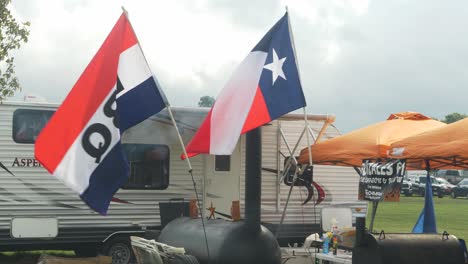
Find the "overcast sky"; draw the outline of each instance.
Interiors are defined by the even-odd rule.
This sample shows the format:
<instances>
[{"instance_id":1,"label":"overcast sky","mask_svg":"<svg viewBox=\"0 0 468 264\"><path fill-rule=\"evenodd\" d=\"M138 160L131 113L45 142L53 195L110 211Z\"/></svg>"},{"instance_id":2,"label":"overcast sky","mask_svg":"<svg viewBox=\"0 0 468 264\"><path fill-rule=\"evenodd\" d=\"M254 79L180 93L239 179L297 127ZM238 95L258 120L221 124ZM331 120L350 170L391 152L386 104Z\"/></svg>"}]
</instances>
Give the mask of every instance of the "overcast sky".
<instances>
[{"instance_id":1,"label":"overcast sky","mask_svg":"<svg viewBox=\"0 0 468 264\"><path fill-rule=\"evenodd\" d=\"M31 22L30 39L16 55L16 71L23 89L14 99L22 99L26 93L44 97L47 101L61 103L102 43L121 14L121 6L125 7L153 72L158 78L171 104L175 106L196 106L200 97L205 95L216 96L235 68L269 29L284 13L284 6L288 4L304 92L308 106L307 111L314 114L335 114L337 118L335 124L344 133L387 118L390 113L402 111L417 111L432 117L441 118L452 112L468 113L468 40L466 16L468 12L468 2L463 0L442 1L438 0L401 0L383 1L361 0L236 0L191 0L153 1L85 0L13 0L12 9L18 19Z\"/></svg>"}]
</instances>

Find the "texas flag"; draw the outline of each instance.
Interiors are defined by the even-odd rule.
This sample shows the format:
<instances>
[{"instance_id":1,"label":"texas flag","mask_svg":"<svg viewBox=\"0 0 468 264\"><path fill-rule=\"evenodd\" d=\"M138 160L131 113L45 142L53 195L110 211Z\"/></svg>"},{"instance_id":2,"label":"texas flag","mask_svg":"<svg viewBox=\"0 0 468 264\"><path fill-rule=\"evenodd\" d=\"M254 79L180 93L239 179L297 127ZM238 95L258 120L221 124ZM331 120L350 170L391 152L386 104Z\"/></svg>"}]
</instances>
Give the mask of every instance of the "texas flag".
<instances>
[{"instance_id":1,"label":"texas flag","mask_svg":"<svg viewBox=\"0 0 468 264\"><path fill-rule=\"evenodd\" d=\"M215 103L201 126L188 145L187 150L188 156L193 156L202 153L207 153L215 155L230 155L234 150L240 135L269 122L283 115L306 105L299 77L293 44L292 45L288 14L287 12L269 31L241 63L217 98Z\"/></svg>"},{"instance_id":2,"label":"texas flag","mask_svg":"<svg viewBox=\"0 0 468 264\"><path fill-rule=\"evenodd\" d=\"M81 199L93 209L102 214L106 214L111 200L116 191L128 180L129 168L120 143L121 135L126 129L135 125L166 107L166 100L148 66L134 32L125 14L122 14L115 26L64 101L38 137L35 144L35 156L49 172L56 176L67 186L80 194Z\"/></svg>"}]
</instances>

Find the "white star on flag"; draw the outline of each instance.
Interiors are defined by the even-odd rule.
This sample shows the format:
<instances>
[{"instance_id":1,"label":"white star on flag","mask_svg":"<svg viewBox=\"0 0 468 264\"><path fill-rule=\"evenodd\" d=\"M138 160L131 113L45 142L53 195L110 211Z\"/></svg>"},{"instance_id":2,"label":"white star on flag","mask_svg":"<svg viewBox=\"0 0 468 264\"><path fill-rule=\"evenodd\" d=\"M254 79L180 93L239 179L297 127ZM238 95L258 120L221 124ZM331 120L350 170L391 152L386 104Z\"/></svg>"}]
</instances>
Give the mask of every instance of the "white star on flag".
<instances>
[{"instance_id":1,"label":"white star on flag","mask_svg":"<svg viewBox=\"0 0 468 264\"><path fill-rule=\"evenodd\" d=\"M286 78L282 68L284 63L286 59L286 57L279 59L277 54L275 50L273 48L273 62L264 66L264 68L269 70L272 71L272 82L273 86L278 77L279 76L286 80Z\"/></svg>"}]
</instances>

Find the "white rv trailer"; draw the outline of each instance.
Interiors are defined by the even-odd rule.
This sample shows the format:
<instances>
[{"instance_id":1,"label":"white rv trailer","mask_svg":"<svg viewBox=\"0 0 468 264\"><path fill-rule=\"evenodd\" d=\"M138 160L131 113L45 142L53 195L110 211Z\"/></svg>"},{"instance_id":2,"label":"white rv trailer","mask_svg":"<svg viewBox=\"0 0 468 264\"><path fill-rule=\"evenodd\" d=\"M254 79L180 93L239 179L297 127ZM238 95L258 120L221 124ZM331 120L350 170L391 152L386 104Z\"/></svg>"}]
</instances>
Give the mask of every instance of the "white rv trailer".
<instances>
[{"instance_id":1,"label":"white rv trailer","mask_svg":"<svg viewBox=\"0 0 468 264\"><path fill-rule=\"evenodd\" d=\"M128 240L129 235L145 235L161 228L159 204L174 199L194 199L195 195L193 184L185 161L179 159L182 151L172 124L165 110L130 129L123 135L122 142L130 163L131 175L128 183L117 192L106 216L102 216L88 208L79 197L46 171L34 157L34 139L58 106L54 104L25 102L2 102L0 109L0 250L39 249L73 249L82 254L93 248L102 248L108 254L130 254ZM333 166L315 166L314 180L325 189L326 197L322 203L315 205L312 201L302 206L307 194L303 187L294 187L284 221L278 234L279 241L287 242L303 240L310 233L320 231L320 209L325 206L346 206L352 208L355 215L365 215L368 203L357 201L358 176L353 169ZM289 189L280 179L285 157L289 156L288 147L293 148L300 136L305 124L303 115L289 114L262 127L262 167L267 168L262 173L262 223L274 231L278 228ZM231 201L240 200L242 209L244 202L245 148L243 135L232 156L220 156L200 155L191 159L197 190L204 209L213 204L219 217L230 215ZM173 112L185 144L189 141L209 110L202 108L174 108ZM323 116L308 115L310 130L314 135L318 135L327 121ZM339 131L331 124L322 135L324 139L337 136ZM308 146L304 135L294 154L298 155L301 148Z\"/></svg>"}]
</instances>

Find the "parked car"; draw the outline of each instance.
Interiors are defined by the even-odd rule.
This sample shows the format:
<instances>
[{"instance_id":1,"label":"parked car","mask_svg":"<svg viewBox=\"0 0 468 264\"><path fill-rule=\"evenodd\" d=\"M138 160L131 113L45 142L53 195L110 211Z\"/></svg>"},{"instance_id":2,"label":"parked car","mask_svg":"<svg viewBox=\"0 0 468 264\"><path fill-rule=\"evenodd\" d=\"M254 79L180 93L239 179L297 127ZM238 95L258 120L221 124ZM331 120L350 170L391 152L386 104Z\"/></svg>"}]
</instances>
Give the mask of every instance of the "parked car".
<instances>
[{"instance_id":1,"label":"parked car","mask_svg":"<svg viewBox=\"0 0 468 264\"><path fill-rule=\"evenodd\" d=\"M425 194L426 176L411 176L407 178L411 181L413 189L413 194L424 196ZM433 195L437 195L440 198L444 197L445 194L450 194L450 191L449 191L447 186L439 183L435 178L431 176L432 189Z\"/></svg>"},{"instance_id":2,"label":"parked car","mask_svg":"<svg viewBox=\"0 0 468 264\"><path fill-rule=\"evenodd\" d=\"M468 199L468 179L465 179L461 181L452 189L451 196L452 198L463 197L467 197Z\"/></svg>"},{"instance_id":3,"label":"parked car","mask_svg":"<svg viewBox=\"0 0 468 264\"><path fill-rule=\"evenodd\" d=\"M404 179L403 180L402 185L400 193L405 195L406 196L412 196L413 194L413 184L410 180Z\"/></svg>"},{"instance_id":4,"label":"parked car","mask_svg":"<svg viewBox=\"0 0 468 264\"><path fill-rule=\"evenodd\" d=\"M457 186L453 184L446 180L447 179L436 177L435 180L442 188L442 189L444 192L444 194L450 195L452 193L452 189L456 187Z\"/></svg>"},{"instance_id":5,"label":"parked car","mask_svg":"<svg viewBox=\"0 0 468 264\"><path fill-rule=\"evenodd\" d=\"M465 178L468 177L468 170L438 170L435 174L436 177L440 177L445 179L451 183L454 184L456 184Z\"/></svg>"}]
</instances>

